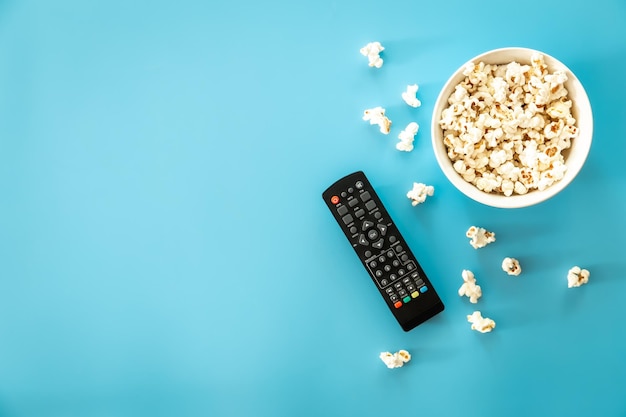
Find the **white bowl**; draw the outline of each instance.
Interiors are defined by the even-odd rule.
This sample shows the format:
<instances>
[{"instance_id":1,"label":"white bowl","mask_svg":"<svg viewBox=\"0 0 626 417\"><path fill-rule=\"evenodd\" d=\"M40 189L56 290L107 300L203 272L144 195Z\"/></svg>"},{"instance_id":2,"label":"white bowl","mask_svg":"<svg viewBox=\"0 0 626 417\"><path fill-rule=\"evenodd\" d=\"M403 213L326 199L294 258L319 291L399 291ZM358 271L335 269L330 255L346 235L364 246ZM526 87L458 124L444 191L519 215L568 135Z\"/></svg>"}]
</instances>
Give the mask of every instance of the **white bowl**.
<instances>
[{"instance_id":1,"label":"white bowl","mask_svg":"<svg viewBox=\"0 0 626 417\"><path fill-rule=\"evenodd\" d=\"M572 139L570 148L561 153L564 157L567 170L563 178L544 190L531 190L527 194L506 196L498 193L488 193L480 190L470 183L465 181L455 170L452 162L447 154L447 149L443 141L443 131L439 124L442 112L448 105L448 99L458 85L465 77L463 73L464 66L460 67L448 80L441 91L435 104L431 126L432 142L436 158L445 175L457 189L467 196L476 201L490 206L502 208L517 208L530 206L549 199L565 188L576 176L584 164L591 146L593 129L593 120L590 102L582 85L574 74L561 62L545 53L527 48L504 48L488 51L467 61L477 63L481 61L487 64L507 64L513 61L523 64L530 64L531 56L537 52L543 55L545 63L548 67L548 71L552 73L556 70L564 70L568 78L564 85L568 91L568 97L572 102L572 115L576 119L579 132L578 138Z\"/></svg>"}]
</instances>

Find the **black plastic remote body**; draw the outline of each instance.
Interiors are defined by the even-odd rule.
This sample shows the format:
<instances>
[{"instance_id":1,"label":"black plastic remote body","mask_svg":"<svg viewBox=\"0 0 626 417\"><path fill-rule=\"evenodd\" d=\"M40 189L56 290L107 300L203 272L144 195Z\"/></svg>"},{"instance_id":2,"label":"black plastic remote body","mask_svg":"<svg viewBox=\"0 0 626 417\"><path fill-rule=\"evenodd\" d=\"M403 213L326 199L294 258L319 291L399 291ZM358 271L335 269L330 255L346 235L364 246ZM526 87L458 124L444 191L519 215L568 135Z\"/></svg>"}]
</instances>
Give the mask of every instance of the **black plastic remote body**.
<instances>
[{"instance_id":1,"label":"black plastic remote body","mask_svg":"<svg viewBox=\"0 0 626 417\"><path fill-rule=\"evenodd\" d=\"M411 251L370 183L363 172L359 171L340 179L323 192L323 198L391 311L404 331L408 331L442 311L445 307L432 285Z\"/></svg>"}]
</instances>

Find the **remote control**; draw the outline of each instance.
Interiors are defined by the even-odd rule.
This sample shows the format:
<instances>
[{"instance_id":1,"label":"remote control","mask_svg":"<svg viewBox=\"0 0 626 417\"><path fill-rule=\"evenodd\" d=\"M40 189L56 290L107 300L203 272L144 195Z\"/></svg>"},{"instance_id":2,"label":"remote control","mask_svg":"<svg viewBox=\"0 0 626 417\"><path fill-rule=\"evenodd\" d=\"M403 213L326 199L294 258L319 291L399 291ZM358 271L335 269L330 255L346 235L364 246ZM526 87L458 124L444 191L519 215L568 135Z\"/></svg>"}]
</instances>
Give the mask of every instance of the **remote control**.
<instances>
[{"instance_id":1,"label":"remote control","mask_svg":"<svg viewBox=\"0 0 626 417\"><path fill-rule=\"evenodd\" d=\"M404 331L408 331L442 311L444 306L432 285L383 205L381 201L363 172L359 171L340 179L323 192L322 196L391 311Z\"/></svg>"}]
</instances>

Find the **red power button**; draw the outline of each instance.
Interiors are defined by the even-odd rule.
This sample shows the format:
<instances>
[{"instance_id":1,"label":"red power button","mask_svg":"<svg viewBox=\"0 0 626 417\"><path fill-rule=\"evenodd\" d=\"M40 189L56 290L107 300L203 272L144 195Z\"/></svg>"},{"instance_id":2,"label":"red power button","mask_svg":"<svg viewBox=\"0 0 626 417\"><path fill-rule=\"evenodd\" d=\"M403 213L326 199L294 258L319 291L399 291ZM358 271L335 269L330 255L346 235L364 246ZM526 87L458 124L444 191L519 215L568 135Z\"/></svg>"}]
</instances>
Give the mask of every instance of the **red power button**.
<instances>
[{"instance_id":1,"label":"red power button","mask_svg":"<svg viewBox=\"0 0 626 417\"><path fill-rule=\"evenodd\" d=\"M332 196L330 201L331 201L332 204L336 204L339 203L339 197L335 195L336 196Z\"/></svg>"}]
</instances>

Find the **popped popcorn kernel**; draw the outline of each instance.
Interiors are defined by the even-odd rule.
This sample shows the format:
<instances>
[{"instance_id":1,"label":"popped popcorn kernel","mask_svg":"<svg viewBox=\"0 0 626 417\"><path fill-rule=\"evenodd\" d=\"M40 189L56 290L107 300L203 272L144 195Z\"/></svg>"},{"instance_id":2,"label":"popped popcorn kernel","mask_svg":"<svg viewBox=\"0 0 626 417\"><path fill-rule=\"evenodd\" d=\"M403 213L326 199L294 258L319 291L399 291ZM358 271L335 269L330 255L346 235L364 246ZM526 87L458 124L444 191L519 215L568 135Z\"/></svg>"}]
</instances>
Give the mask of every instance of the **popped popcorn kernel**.
<instances>
[{"instance_id":1,"label":"popped popcorn kernel","mask_svg":"<svg viewBox=\"0 0 626 417\"><path fill-rule=\"evenodd\" d=\"M368 65L371 67L381 68L383 64L383 60L380 56L380 53L385 49L380 42L371 42L366 45L360 49L360 53L368 58Z\"/></svg>"},{"instance_id":2,"label":"popped popcorn kernel","mask_svg":"<svg viewBox=\"0 0 626 417\"><path fill-rule=\"evenodd\" d=\"M507 273L508 275L517 276L521 274L522 270L519 262L516 258L505 257L503 261L502 262L502 267L503 271Z\"/></svg>"},{"instance_id":3,"label":"popped popcorn kernel","mask_svg":"<svg viewBox=\"0 0 626 417\"><path fill-rule=\"evenodd\" d=\"M391 369L401 367L406 363L410 361L411 357L410 353L405 350L400 350L393 354L389 352L383 352L379 354L380 359L384 362L387 367Z\"/></svg>"},{"instance_id":4,"label":"popped popcorn kernel","mask_svg":"<svg viewBox=\"0 0 626 417\"><path fill-rule=\"evenodd\" d=\"M476 284L476 280L474 275L472 271L468 270L462 270L462 277L464 282L458 291L459 296L465 296L469 297L469 301L474 304L478 303L478 299L482 296L482 291L480 286Z\"/></svg>"},{"instance_id":5,"label":"popped popcorn kernel","mask_svg":"<svg viewBox=\"0 0 626 417\"><path fill-rule=\"evenodd\" d=\"M402 151L409 152L413 150L414 148L413 144L415 135L416 135L419 129L419 125L415 122L410 122L407 126L398 136L400 140L396 145L396 149Z\"/></svg>"},{"instance_id":6,"label":"popped popcorn kernel","mask_svg":"<svg viewBox=\"0 0 626 417\"><path fill-rule=\"evenodd\" d=\"M391 125L392 123L390 119L385 116L385 109L379 106L371 109L367 109L364 111L363 120L371 122L370 125L378 125L381 133L386 134L390 132Z\"/></svg>"},{"instance_id":7,"label":"popped popcorn kernel","mask_svg":"<svg viewBox=\"0 0 626 417\"><path fill-rule=\"evenodd\" d=\"M470 240L470 244L474 249L478 249L496 241L495 234L496 233L490 232L483 228L474 226L472 226L466 231L466 235Z\"/></svg>"},{"instance_id":8,"label":"popped popcorn kernel","mask_svg":"<svg viewBox=\"0 0 626 417\"><path fill-rule=\"evenodd\" d=\"M483 318L480 311L474 311L472 315L467 315L467 319L471 324L471 329L484 333L490 332L496 327L496 323L492 319L488 318Z\"/></svg>"},{"instance_id":9,"label":"popped popcorn kernel","mask_svg":"<svg viewBox=\"0 0 626 417\"><path fill-rule=\"evenodd\" d=\"M416 108L421 106L421 101L415 97L419 87L416 83L412 85L408 85L405 92L402 93L401 96L405 103L410 106Z\"/></svg>"},{"instance_id":10,"label":"popped popcorn kernel","mask_svg":"<svg viewBox=\"0 0 626 417\"><path fill-rule=\"evenodd\" d=\"M582 269L577 266L573 266L568 272L567 276L568 284L568 288L579 287L584 284L587 284L589 279L590 274L588 270Z\"/></svg>"},{"instance_id":11,"label":"popped popcorn kernel","mask_svg":"<svg viewBox=\"0 0 626 417\"><path fill-rule=\"evenodd\" d=\"M568 78L566 73L560 70L550 73L541 54L533 53L529 66L514 62L502 65L490 65L483 62L468 62L462 71L465 76L448 99L448 105L439 116L439 125L442 130L447 153L455 169L464 180L484 192L501 194L508 196L546 189L563 178L567 169L563 153L571 147L571 141L578 137L579 131L572 113L572 104L564 84ZM547 148L551 149L550 154L544 153Z\"/></svg>"},{"instance_id":12,"label":"popped popcorn kernel","mask_svg":"<svg viewBox=\"0 0 626 417\"><path fill-rule=\"evenodd\" d=\"M412 205L415 206L424 202L428 196L434 196L434 187L426 184L414 182L413 187L407 194L407 198L412 199Z\"/></svg>"}]
</instances>

